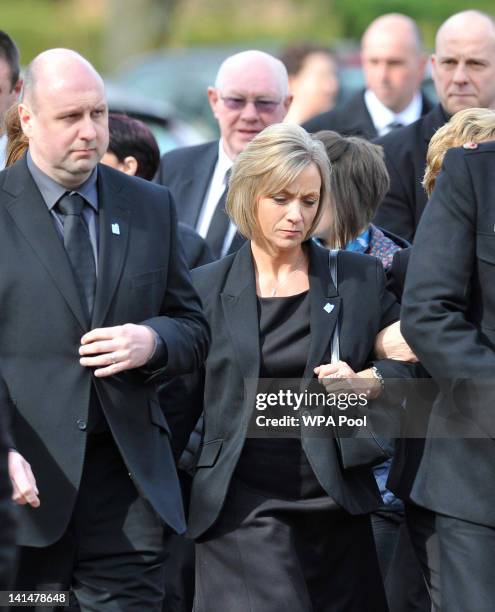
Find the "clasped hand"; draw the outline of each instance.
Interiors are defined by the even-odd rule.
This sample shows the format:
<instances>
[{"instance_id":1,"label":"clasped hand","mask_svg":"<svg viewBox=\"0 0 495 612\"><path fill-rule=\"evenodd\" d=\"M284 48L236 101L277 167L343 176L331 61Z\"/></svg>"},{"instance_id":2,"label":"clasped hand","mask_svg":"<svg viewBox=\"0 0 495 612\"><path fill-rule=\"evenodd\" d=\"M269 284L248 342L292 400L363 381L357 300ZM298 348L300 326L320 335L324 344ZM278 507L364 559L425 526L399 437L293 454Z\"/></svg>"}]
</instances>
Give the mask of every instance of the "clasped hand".
<instances>
[{"instance_id":1,"label":"clasped hand","mask_svg":"<svg viewBox=\"0 0 495 612\"><path fill-rule=\"evenodd\" d=\"M123 371L140 367L146 364L153 354L155 347L155 336L153 330L146 325L127 324L111 327L93 329L82 337L79 352L81 356L80 361L81 366L96 368L93 373L97 377L104 377L111 376Z\"/></svg>"},{"instance_id":2,"label":"clasped hand","mask_svg":"<svg viewBox=\"0 0 495 612\"><path fill-rule=\"evenodd\" d=\"M378 380L374 376L370 368L356 373L345 361L339 361L335 363L323 364L313 369L320 383L324 386L327 393L365 393L371 400L379 395L381 391L381 386Z\"/></svg>"}]
</instances>

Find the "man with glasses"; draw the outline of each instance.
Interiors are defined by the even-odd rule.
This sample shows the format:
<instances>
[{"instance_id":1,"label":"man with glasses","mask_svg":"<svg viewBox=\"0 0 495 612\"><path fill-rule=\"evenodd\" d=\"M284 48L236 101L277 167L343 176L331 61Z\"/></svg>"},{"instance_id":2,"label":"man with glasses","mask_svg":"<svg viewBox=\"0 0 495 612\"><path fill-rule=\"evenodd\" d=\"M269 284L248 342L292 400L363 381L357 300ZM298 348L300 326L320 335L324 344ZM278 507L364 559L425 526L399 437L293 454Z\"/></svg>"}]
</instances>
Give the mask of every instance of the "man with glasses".
<instances>
[{"instance_id":1,"label":"man with glasses","mask_svg":"<svg viewBox=\"0 0 495 612\"><path fill-rule=\"evenodd\" d=\"M229 220L224 209L229 173L236 157L259 132L269 125L283 121L292 100L288 90L288 78L286 69L280 61L267 53L251 49L228 57L221 65L216 78L215 85L208 88L208 98L214 115L218 122L220 133L219 140L200 145L175 150L163 155L156 181L169 187L176 201L179 220L193 227L208 243L216 259L234 251L240 246L242 240L235 227Z\"/></svg>"}]
</instances>

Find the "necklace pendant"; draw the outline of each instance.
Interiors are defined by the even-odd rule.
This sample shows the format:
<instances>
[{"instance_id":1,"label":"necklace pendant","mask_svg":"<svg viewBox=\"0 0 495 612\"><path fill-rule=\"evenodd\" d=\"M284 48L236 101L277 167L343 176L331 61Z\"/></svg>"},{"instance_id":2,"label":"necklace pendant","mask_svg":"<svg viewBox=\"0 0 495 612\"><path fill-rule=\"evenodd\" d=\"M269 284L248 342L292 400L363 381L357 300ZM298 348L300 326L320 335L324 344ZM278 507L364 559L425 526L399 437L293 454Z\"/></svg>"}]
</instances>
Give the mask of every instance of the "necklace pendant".
<instances>
[{"instance_id":1,"label":"necklace pendant","mask_svg":"<svg viewBox=\"0 0 495 612\"><path fill-rule=\"evenodd\" d=\"M278 287L274 287L271 292L271 293L270 297L274 297L276 296L277 288Z\"/></svg>"}]
</instances>

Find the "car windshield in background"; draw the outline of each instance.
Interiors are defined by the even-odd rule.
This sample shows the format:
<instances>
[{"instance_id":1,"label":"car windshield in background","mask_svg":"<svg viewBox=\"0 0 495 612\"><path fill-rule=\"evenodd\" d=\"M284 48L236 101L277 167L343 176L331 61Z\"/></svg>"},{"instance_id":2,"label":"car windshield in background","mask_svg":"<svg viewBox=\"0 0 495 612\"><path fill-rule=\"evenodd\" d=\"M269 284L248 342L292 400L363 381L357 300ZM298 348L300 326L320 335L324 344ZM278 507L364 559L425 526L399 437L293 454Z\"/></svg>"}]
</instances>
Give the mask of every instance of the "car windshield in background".
<instances>
[{"instance_id":1,"label":"car windshield in background","mask_svg":"<svg viewBox=\"0 0 495 612\"><path fill-rule=\"evenodd\" d=\"M155 99L136 93L136 89L115 84L106 79L105 84L110 112L122 113L142 121L148 125L157 140L161 153L179 147L197 144L205 141L209 136L207 130L200 131L187 122L181 119L176 109L168 101Z\"/></svg>"}]
</instances>

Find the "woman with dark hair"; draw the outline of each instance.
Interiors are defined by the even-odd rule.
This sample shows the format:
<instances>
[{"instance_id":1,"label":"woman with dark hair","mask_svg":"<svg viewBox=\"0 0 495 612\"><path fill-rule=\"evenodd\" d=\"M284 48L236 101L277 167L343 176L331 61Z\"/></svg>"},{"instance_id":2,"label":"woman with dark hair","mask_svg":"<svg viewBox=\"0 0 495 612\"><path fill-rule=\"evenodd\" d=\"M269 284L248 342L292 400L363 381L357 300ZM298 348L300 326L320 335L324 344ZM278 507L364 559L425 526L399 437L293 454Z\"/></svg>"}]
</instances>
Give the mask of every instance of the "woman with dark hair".
<instances>
[{"instance_id":1,"label":"woman with dark hair","mask_svg":"<svg viewBox=\"0 0 495 612\"><path fill-rule=\"evenodd\" d=\"M156 140L150 128L143 122L123 114L109 113L109 142L108 149L102 158L101 162L129 174L143 178L147 180L152 180L158 168L160 161L160 151Z\"/></svg>"},{"instance_id":2,"label":"woman with dark hair","mask_svg":"<svg viewBox=\"0 0 495 612\"><path fill-rule=\"evenodd\" d=\"M384 161L382 148L359 137L344 137L333 131L321 131L315 135L324 145L329 160L332 166L331 187L331 196L334 206L326 208L315 234L325 246L373 255L381 260L386 269L390 266L395 252L410 245L406 241L373 225L372 220L379 205L389 188L389 175Z\"/></svg>"},{"instance_id":3,"label":"woman with dark hair","mask_svg":"<svg viewBox=\"0 0 495 612\"><path fill-rule=\"evenodd\" d=\"M315 376L326 386L363 381L369 399L380 396L384 377L409 375L409 367L401 362L384 361L372 364L371 355L376 334L399 317L395 301L385 290L383 268L377 260L342 252L337 255L335 283L330 272L328 253L310 240L324 207L329 185L329 166L323 145L298 126L279 123L263 130L236 159L230 181L226 211L248 241L237 253L192 272L212 333L212 343L201 386L194 388L205 417L204 441L193 482L189 519L189 535L197 540L195 612L249 612L253 610L303 612L381 612L387 609L368 515L379 503L378 491L370 469L363 466L344 471L336 441L330 433L312 434L297 425L293 437L251 438L259 379L302 379L303 389ZM332 361L332 339L339 335L340 359ZM362 295L368 303L363 309Z\"/></svg>"}]
</instances>

